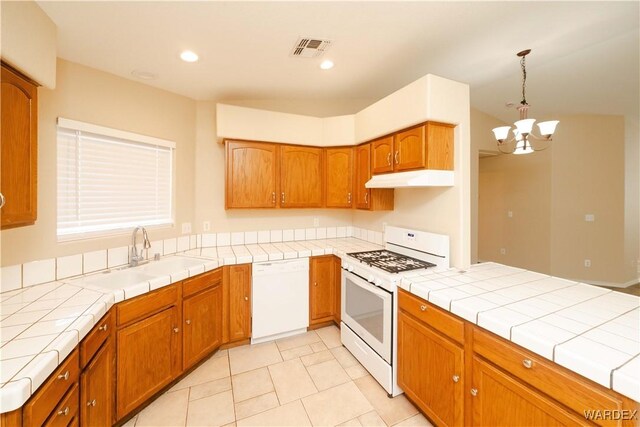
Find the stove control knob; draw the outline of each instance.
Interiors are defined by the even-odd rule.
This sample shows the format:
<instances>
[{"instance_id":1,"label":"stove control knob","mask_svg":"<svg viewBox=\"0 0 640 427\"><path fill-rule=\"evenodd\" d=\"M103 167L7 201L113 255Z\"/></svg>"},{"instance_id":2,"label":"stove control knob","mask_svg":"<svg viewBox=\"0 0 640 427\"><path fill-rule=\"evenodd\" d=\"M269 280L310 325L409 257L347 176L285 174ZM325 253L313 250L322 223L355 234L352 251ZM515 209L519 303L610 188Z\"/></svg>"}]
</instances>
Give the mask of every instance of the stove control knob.
<instances>
[{"instance_id":1,"label":"stove control knob","mask_svg":"<svg viewBox=\"0 0 640 427\"><path fill-rule=\"evenodd\" d=\"M376 286L377 286L381 287L382 283L382 280L380 279L376 279L375 282Z\"/></svg>"},{"instance_id":2,"label":"stove control knob","mask_svg":"<svg viewBox=\"0 0 640 427\"><path fill-rule=\"evenodd\" d=\"M354 270L353 266L349 265L348 264L347 269L349 272L353 272Z\"/></svg>"},{"instance_id":3,"label":"stove control knob","mask_svg":"<svg viewBox=\"0 0 640 427\"><path fill-rule=\"evenodd\" d=\"M367 282L374 283L375 279L373 275L369 275L367 280L369 281Z\"/></svg>"}]
</instances>

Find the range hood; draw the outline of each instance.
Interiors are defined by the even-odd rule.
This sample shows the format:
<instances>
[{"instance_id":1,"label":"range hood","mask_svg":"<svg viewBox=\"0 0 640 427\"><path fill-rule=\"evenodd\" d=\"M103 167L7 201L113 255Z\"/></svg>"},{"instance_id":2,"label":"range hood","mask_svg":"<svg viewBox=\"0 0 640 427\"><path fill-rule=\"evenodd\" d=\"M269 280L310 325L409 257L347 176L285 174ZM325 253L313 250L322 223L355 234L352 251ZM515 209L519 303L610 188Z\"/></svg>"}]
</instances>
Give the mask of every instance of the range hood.
<instances>
[{"instance_id":1,"label":"range hood","mask_svg":"<svg viewBox=\"0 0 640 427\"><path fill-rule=\"evenodd\" d=\"M365 184L365 188L394 188L417 187L449 187L454 185L454 172L446 170L420 170L413 171L375 175Z\"/></svg>"}]
</instances>

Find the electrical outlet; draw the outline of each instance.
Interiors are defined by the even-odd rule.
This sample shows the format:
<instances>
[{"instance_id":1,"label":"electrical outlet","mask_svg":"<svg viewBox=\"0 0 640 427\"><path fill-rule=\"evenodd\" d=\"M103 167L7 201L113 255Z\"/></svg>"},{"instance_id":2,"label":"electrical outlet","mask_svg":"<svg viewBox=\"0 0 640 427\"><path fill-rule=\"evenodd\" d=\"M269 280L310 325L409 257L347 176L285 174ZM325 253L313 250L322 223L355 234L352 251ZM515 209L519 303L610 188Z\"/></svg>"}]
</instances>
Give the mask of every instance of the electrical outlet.
<instances>
[{"instance_id":1,"label":"electrical outlet","mask_svg":"<svg viewBox=\"0 0 640 427\"><path fill-rule=\"evenodd\" d=\"M591 267L591 260L587 259L585 259L584 262L584 267L588 267L587 268Z\"/></svg>"},{"instance_id":2,"label":"electrical outlet","mask_svg":"<svg viewBox=\"0 0 640 427\"><path fill-rule=\"evenodd\" d=\"M586 214L585 217L585 221L588 222L594 222L595 220L595 215L593 214Z\"/></svg>"},{"instance_id":3,"label":"electrical outlet","mask_svg":"<svg viewBox=\"0 0 640 427\"><path fill-rule=\"evenodd\" d=\"M502 255L506 255L506 248L501 248L500 250L500 254Z\"/></svg>"},{"instance_id":4,"label":"electrical outlet","mask_svg":"<svg viewBox=\"0 0 640 427\"><path fill-rule=\"evenodd\" d=\"M511 218L513 217L513 211L508 211L507 214L508 217Z\"/></svg>"},{"instance_id":5,"label":"electrical outlet","mask_svg":"<svg viewBox=\"0 0 640 427\"><path fill-rule=\"evenodd\" d=\"M182 229L182 234L190 234L191 232L191 223L182 223L181 227Z\"/></svg>"},{"instance_id":6,"label":"electrical outlet","mask_svg":"<svg viewBox=\"0 0 640 427\"><path fill-rule=\"evenodd\" d=\"M210 221L204 221L203 224L203 231L206 232L210 231L211 230L211 226Z\"/></svg>"},{"instance_id":7,"label":"electrical outlet","mask_svg":"<svg viewBox=\"0 0 640 427\"><path fill-rule=\"evenodd\" d=\"M315 227L319 227L319 219L318 217L314 217L313 220L313 226Z\"/></svg>"}]
</instances>

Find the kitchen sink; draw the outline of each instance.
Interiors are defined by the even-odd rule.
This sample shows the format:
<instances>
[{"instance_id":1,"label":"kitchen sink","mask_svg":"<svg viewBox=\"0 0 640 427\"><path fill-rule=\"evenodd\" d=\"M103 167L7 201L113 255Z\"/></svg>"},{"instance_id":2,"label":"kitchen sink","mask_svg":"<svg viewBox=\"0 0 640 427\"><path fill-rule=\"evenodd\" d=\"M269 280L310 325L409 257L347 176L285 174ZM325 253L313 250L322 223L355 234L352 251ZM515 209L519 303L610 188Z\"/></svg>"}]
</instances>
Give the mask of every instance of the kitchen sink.
<instances>
[{"instance_id":1,"label":"kitchen sink","mask_svg":"<svg viewBox=\"0 0 640 427\"><path fill-rule=\"evenodd\" d=\"M201 259L177 256L173 256L149 263L141 268L145 273L156 275L167 275L199 265L203 265L206 261Z\"/></svg>"},{"instance_id":2,"label":"kitchen sink","mask_svg":"<svg viewBox=\"0 0 640 427\"><path fill-rule=\"evenodd\" d=\"M84 284L96 286L109 289L120 289L129 286L148 281L157 277L146 273L130 269L123 270L113 270L104 273L88 276L77 280Z\"/></svg>"}]
</instances>

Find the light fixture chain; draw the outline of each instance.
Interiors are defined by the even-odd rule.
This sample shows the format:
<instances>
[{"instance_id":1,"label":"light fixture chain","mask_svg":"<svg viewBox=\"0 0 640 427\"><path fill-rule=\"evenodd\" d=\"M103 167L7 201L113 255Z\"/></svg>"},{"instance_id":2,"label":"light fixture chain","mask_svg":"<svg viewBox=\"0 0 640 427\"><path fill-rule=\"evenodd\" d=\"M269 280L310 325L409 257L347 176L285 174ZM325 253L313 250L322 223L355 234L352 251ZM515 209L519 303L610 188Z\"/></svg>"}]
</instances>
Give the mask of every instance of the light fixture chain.
<instances>
[{"instance_id":1,"label":"light fixture chain","mask_svg":"<svg viewBox=\"0 0 640 427\"><path fill-rule=\"evenodd\" d=\"M521 57L521 66L523 79L522 80L522 99L521 104L523 105L527 105L526 96L526 66L525 62L526 56Z\"/></svg>"}]
</instances>

